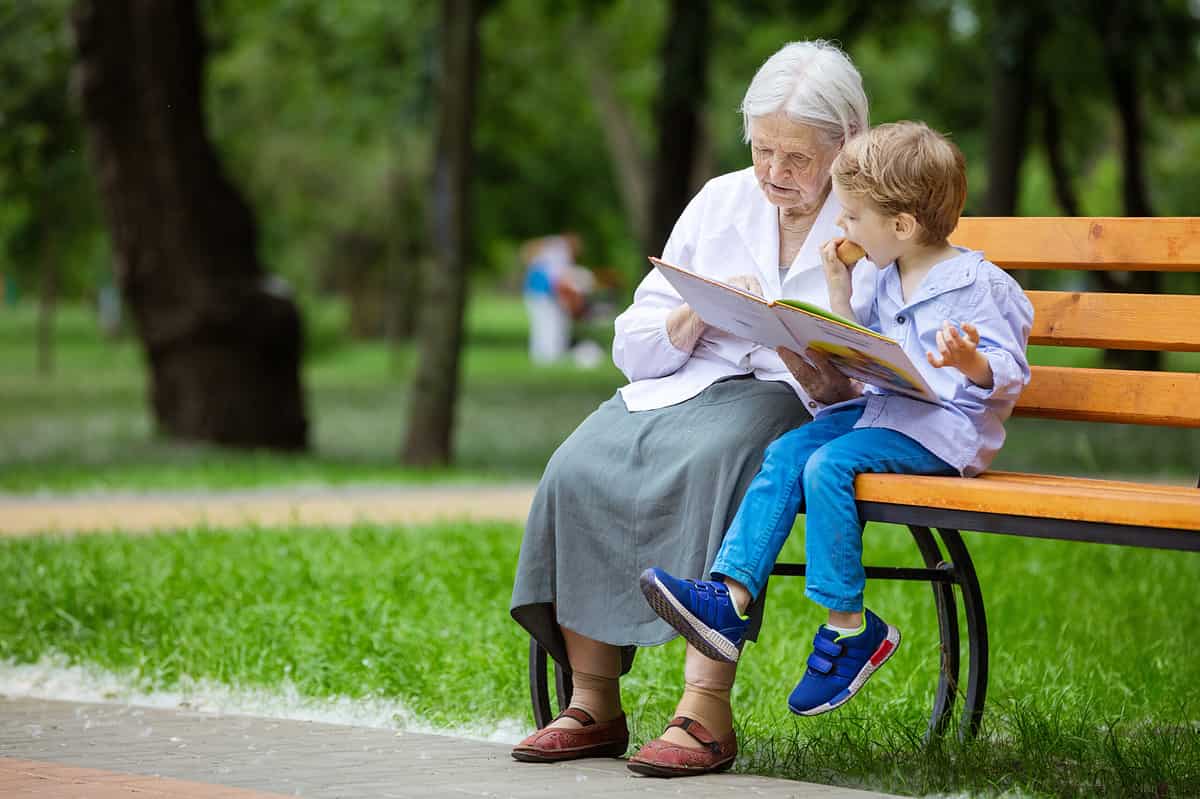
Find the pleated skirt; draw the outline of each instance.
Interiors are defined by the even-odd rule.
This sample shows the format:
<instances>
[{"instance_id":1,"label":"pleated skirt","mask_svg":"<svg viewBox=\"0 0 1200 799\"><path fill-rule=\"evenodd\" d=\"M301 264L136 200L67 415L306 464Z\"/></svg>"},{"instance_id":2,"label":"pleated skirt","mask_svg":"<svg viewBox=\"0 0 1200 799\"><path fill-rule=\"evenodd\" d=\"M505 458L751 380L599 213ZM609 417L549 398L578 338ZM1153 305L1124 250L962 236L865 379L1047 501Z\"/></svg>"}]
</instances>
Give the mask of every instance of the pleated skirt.
<instances>
[{"instance_id":1,"label":"pleated skirt","mask_svg":"<svg viewBox=\"0 0 1200 799\"><path fill-rule=\"evenodd\" d=\"M559 663L568 663L559 624L595 640L624 647L624 668L628 671L636 647L663 644L677 634L651 610L641 593L637 579L643 570L654 565L680 577L706 578L727 529L770 441L810 420L802 402L787 384L744 377L717 382L691 400L661 409L629 413L618 393L599 407L564 442L549 460L535 495L523 537L510 608L511 614ZM756 638L764 603L761 597L750 610L753 618L748 638Z\"/></svg>"}]
</instances>

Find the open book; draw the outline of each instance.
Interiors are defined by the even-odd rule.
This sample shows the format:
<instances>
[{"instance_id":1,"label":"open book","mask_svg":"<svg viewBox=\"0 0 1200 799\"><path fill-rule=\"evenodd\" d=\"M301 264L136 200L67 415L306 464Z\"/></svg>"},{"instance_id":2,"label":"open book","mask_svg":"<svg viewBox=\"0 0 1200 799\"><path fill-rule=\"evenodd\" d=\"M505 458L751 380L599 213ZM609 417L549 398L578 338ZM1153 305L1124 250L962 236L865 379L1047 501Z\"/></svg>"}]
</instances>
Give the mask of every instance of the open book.
<instances>
[{"instance_id":1,"label":"open book","mask_svg":"<svg viewBox=\"0 0 1200 799\"><path fill-rule=\"evenodd\" d=\"M808 347L821 352L845 375L880 388L933 403L941 402L898 342L817 306L800 301L783 299L770 301L723 282L706 277L651 257L651 261L705 323L770 348L784 347L802 355Z\"/></svg>"}]
</instances>

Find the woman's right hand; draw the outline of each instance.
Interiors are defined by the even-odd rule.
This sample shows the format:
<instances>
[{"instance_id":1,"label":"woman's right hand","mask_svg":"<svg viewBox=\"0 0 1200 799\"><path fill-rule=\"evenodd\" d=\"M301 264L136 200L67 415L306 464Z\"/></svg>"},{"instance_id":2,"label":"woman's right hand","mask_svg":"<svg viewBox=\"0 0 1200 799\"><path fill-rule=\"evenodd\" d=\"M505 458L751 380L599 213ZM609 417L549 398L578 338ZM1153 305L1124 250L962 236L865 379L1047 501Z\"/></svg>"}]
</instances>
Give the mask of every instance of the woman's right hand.
<instances>
[{"instance_id":1,"label":"woman's right hand","mask_svg":"<svg viewBox=\"0 0 1200 799\"><path fill-rule=\"evenodd\" d=\"M666 328L668 337L672 346L679 350L689 353L693 351L699 339L706 329L706 325L689 305L684 303L673 310L668 316L666 322Z\"/></svg>"},{"instance_id":2,"label":"woman's right hand","mask_svg":"<svg viewBox=\"0 0 1200 799\"><path fill-rule=\"evenodd\" d=\"M804 358L789 349L780 347L776 350L785 365L811 398L826 405L857 398L861 393L861 387L835 368L825 355L811 348L807 349Z\"/></svg>"}]
</instances>

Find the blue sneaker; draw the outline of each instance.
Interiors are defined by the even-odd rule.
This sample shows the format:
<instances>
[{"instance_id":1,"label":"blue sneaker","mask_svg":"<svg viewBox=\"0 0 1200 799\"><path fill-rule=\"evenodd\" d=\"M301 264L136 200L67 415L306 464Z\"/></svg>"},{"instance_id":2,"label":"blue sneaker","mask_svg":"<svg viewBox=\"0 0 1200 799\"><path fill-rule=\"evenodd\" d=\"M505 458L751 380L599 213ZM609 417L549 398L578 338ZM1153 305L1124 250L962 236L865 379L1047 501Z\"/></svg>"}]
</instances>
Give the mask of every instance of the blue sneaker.
<instances>
[{"instance_id":1,"label":"blue sneaker","mask_svg":"<svg viewBox=\"0 0 1200 799\"><path fill-rule=\"evenodd\" d=\"M868 609L864 611L864 629L859 634L842 636L822 624L814 639L814 650L808 658L806 672L789 697L788 704L793 713L809 716L821 714L837 708L853 697L876 670L893 655L900 643L900 634L897 628L886 623Z\"/></svg>"},{"instance_id":2,"label":"blue sneaker","mask_svg":"<svg viewBox=\"0 0 1200 799\"><path fill-rule=\"evenodd\" d=\"M726 586L718 581L680 580L657 568L644 570L640 578L641 589L650 605L660 617L682 634L686 640L711 659L732 663L738 661L739 649L750 621L739 616Z\"/></svg>"}]
</instances>

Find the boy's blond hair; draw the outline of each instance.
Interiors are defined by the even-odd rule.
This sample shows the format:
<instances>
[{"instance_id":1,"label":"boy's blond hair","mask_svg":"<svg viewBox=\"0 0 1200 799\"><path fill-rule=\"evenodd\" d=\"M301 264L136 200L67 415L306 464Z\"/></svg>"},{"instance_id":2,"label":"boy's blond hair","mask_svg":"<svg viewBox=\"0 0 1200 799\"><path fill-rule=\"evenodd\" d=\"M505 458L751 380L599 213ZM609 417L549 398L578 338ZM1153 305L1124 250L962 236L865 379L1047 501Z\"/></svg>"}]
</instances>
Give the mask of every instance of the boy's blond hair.
<instances>
[{"instance_id":1,"label":"boy's blond hair","mask_svg":"<svg viewBox=\"0 0 1200 799\"><path fill-rule=\"evenodd\" d=\"M832 164L832 176L841 190L869 200L885 215L911 214L924 229L917 240L925 245L943 243L956 226L964 205L967 191L965 160L959 148L942 135L919 122L904 121L879 125L849 140Z\"/></svg>"}]
</instances>

